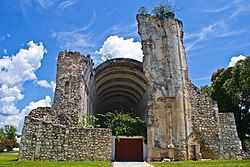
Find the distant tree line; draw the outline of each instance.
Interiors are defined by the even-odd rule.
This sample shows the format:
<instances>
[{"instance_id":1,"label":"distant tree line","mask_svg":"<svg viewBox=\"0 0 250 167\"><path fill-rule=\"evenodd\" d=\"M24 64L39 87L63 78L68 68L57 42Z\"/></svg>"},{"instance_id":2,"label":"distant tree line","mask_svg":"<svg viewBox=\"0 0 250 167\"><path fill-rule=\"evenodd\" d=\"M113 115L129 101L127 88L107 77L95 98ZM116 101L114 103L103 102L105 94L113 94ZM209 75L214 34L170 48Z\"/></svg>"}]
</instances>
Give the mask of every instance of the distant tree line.
<instances>
[{"instance_id":1,"label":"distant tree line","mask_svg":"<svg viewBox=\"0 0 250 167\"><path fill-rule=\"evenodd\" d=\"M217 70L217 72L213 73L211 80L212 82L211 86L205 86L201 87L202 91L207 93L213 100L217 101L219 112L233 112L235 117L236 124L239 137L242 142L242 146L245 151L249 151L250 147L250 57L247 57L246 59L238 61L235 65L236 66L224 68Z\"/></svg>"}]
</instances>

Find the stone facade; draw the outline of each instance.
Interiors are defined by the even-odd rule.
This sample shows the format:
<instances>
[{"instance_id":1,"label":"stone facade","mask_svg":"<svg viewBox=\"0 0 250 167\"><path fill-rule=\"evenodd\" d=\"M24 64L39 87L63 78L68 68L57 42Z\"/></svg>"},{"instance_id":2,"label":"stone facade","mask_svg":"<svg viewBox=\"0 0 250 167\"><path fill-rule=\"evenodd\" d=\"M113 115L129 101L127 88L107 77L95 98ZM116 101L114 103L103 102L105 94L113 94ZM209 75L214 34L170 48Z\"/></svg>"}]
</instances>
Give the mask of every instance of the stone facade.
<instances>
[{"instance_id":1,"label":"stone facade","mask_svg":"<svg viewBox=\"0 0 250 167\"><path fill-rule=\"evenodd\" d=\"M32 111L29 116L25 118L22 140L20 145L19 160L64 160L83 161L106 160L110 160L111 154L111 147L112 137L111 130L109 129L98 128L88 129L73 127L68 127L64 125L58 123L60 122L59 118L56 114L52 108L39 108Z\"/></svg>"},{"instance_id":2,"label":"stone facade","mask_svg":"<svg viewBox=\"0 0 250 167\"><path fill-rule=\"evenodd\" d=\"M142 48L144 56L143 63L129 59L115 59L104 62L94 69L92 61L89 56L83 56L78 52L61 52L58 58L56 84L54 103L52 108L40 108L33 110L25 120L19 156L19 160L106 160L111 159L111 131L107 129L79 129L73 126L76 121L85 121L86 116L116 110L120 108L144 119L147 123L147 149L149 161L159 160L168 157L178 160L186 160L191 159L198 160L202 158L211 159L241 159L244 154L241 148L235 125L233 113L219 113L217 106L207 95L199 91L189 80L185 51L183 44L183 27L182 22L176 19L172 13L168 13L162 20L148 15L137 15L138 31L141 38Z\"/></svg>"}]
</instances>

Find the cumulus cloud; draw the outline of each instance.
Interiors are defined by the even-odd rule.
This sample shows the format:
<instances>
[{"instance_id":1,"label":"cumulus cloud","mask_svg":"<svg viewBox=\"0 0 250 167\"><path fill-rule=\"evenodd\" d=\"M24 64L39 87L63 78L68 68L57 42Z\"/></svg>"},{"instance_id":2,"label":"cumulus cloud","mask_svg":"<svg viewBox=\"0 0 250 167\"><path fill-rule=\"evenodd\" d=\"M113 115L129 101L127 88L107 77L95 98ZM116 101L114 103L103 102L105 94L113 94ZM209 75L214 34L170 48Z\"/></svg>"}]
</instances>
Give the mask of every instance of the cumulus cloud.
<instances>
[{"instance_id":1,"label":"cumulus cloud","mask_svg":"<svg viewBox=\"0 0 250 167\"><path fill-rule=\"evenodd\" d=\"M20 87L16 86L12 87L8 87L6 84L2 84L0 88L0 114L5 115L12 115L20 113L16 106L17 101L22 100L24 96L24 95L21 94L21 90Z\"/></svg>"},{"instance_id":2,"label":"cumulus cloud","mask_svg":"<svg viewBox=\"0 0 250 167\"><path fill-rule=\"evenodd\" d=\"M139 42L134 41L134 39L133 38L127 39L122 38L124 37L113 36L109 36L111 37L108 37L100 49L97 51L95 52L102 55L102 60L105 61L105 55L110 54L111 56L111 58L128 58L135 59L142 62L143 57L143 53L141 49L141 43Z\"/></svg>"},{"instance_id":3,"label":"cumulus cloud","mask_svg":"<svg viewBox=\"0 0 250 167\"><path fill-rule=\"evenodd\" d=\"M231 67L235 66L235 65L239 60L243 60L247 57L246 56L240 55L238 56L236 56L232 57L230 62L229 63L229 67Z\"/></svg>"},{"instance_id":4,"label":"cumulus cloud","mask_svg":"<svg viewBox=\"0 0 250 167\"><path fill-rule=\"evenodd\" d=\"M55 86L56 86L54 81L47 82L49 81L45 80L40 80L35 83L41 87L47 88L50 89L55 90Z\"/></svg>"},{"instance_id":5,"label":"cumulus cloud","mask_svg":"<svg viewBox=\"0 0 250 167\"><path fill-rule=\"evenodd\" d=\"M32 102L26 107L20 111L16 106L18 102L24 98L24 95L22 94L23 88L23 84L27 81L32 81L37 79L35 72L41 65L41 61L46 51L42 43L36 43L31 41L27 43L28 47L24 49L20 49L18 53L14 55L10 56L5 56L0 59L0 126L3 126L7 124L12 124L20 128L19 126L18 126L20 122L24 117L32 106L36 106L36 104L43 105L49 105L45 102L51 101L50 97L46 97L45 100L40 101L36 102ZM49 83L52 84L54 83Z\"/></svg>"},{"instance_id":6,"label":"cumulus cloud","mask_svg":"<svg viewBox=\"0 0 250 167\"><path fill-rule=\"evenodd\" d=\"M20 49L18 53L16 55L9 57L10 56L5 56L1 59L0 60L0 84L3 83L12 86L23 82L28 80L32 80L36 79L36 76L34 72L41 66L41 61L46 51L42 43L37 44L32 41L28 42L28 49Z\"/></svg>"},{"instance_id":7,"label":"cumulus cloud","mask_svg":"<svg viewBox=\"0 0 250 167\"><path fill-rule=\"evenodd\" d=\"M50 107L51 105L51 100L50 96L47 95L45 98L40 100L36 102L33 102L33 101L29 103L28 107L27 105L24 109L22 109L21 113L28 114L30 111L39 107Z\"/></svg>"},{"instance_id":8,"label":"cumulus cloud","mask_svg":"<svg viewBox=\"0 0 250 167\"><path fill-rule=\"evenodd\" d=\"M8 116L4 116L0 115L0 127L2 127L6 125L13 125L18 128L18 132L22 132L21 131L23 124L25 116L33 109L35 109L39 107L50 107L51 105L51 100L50 96L46 96L45 98L35 102L33 101L28 104L25 108L21 110L21 112L15 115Z\"/></svg>"}]
</instances>

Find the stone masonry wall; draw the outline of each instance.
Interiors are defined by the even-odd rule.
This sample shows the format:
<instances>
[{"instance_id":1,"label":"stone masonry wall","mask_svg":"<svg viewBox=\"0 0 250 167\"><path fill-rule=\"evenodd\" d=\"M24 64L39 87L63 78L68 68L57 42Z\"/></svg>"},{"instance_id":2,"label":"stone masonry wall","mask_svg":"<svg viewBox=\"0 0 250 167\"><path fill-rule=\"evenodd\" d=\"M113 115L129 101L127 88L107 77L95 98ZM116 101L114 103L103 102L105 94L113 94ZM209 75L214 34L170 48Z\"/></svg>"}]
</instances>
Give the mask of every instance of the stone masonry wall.
<instances>
[{"instance_id":1,"label":"stone masonry wall","mask_svg":"<svg viewBox=\"0 0 250 167\"><path fill-rule=\"evenodd\" d=\"M110 129L96 128L92 129L88 129L72 127L67 127L63 125L51 123L54 121L44 121L40 118L34 118L32 114L26 117L23 132L21 143L20 145L19 160L66 160L81 161L104 160L111 160L111 143L112 135Z\"/></svg>"},{"instance_id":2,"label":"stone masonry wall","mask_svg":"<svg viewBox=\"0 0 250 167\"><path fill-rule=\"evenodd\" d=\"M214 105L211 99L207 95L200 91L191 84L189 89L191 96L192 113L193 133L197 141L196 141L200 146L201 153L203 158L208 159L240 159L242 155L242 151L240 147L240 141L237 134L236 126L234 117L233 113L218 113L218 109L216 105Z\"/></svg>"},{"instance_id":3,"label":"stone masonry wall","mask_svg":"<svg viewBox=\"0 0 250 167\"><path fill-rule=\"evenodd\" d=\"M240 141L237 133L235 120L234 115L233 113L219 113L220 126L221 130L221 150L222 150L221 154L221 158L226 159L230 159L241 158L241 141Z\"/></svg>"},{"instance_id":4,"label":"stone masonry wall","mask_svg":"<svg viewBox=\"0 0 250 167\"><path fill-rule=\"evenodd\" d=\"M200 91L192 85L190 85L190 90L189 88L190 95L191 107L192 109L191 114L193 126L193 135L199 140L198 143L199 145L200 143L202 158L209 159L218 159L220 154L220 149L219 138L220 134L218 124L219 119L218 112L219 111L214 110L213 107L212 100L207 95Z\"/></svg>"}]
</instances>

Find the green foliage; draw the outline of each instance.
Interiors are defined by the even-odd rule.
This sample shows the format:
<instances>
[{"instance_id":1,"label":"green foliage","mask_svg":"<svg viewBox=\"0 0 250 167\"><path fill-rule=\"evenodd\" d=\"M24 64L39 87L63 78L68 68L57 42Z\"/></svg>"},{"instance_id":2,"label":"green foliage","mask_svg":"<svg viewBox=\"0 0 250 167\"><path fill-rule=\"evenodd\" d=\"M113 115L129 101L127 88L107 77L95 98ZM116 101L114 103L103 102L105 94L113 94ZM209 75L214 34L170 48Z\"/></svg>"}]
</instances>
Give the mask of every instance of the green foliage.
<instances>
[{"instance_id":1,"label":"green foliage","mask_svg":"<svg viewBox=\"0 0 250 167\"><path fill-rule=\"evenodd\" d=\"M138 11L139 14L144 14L142 15L148 14L147 8L143 6L142 5Z\"/></svg>"},{"instance_id":2,"label":"green foliage","mask_svg":"<svg viewBox=\"0 0 250 167\"><path fill-rule=\"evenodd\" d=\"M8 125L6 126L5 127L6 137L11 140L15 140L16 134L17 129L13 126L12 125Z\"/></svg>"},{"instance_id":3,"label":"green foliage","mask_svg":"<svg viewBox=\"0 0 250 167\"><path fill-rule=\"evenodd\" d=\"M166 3L162 4L159 5L155 7L152 11L152 15L155 17L160 18L158 19L163 19L167 13L174 13L174 9L173 5L169 2L167 1Z\"/></svg>"},{"instance_id":4,"label":"green foliage","mask_svg":"<svg viewBox=\"0 0 250 167\"><path fill-rule=\"evenodd\" d=\"M112 113L114 112L109 112L104 115L100 114L98 115L104 118L105 127L111 128L112 130L112 134L116 136L143 136L145 140L147 131L146 127L146 123L138 117L132 117L131 115L118 112Z\"/></svg>"},{"instance_id":5,"label":"green foliage","mask_svg":"<svg viewBox=\"0 0 250 167\"><path fill-rule=\"evenodd\" d=\"M205 93L210 97L211 97L212 91L212 87L207 85L203 86L202 87L201 85L200 90Z\"/></svg>"},{"instance_id":6,"label":"green foliage","mask_svg":"<svg viewBox=\"0 0 250 167\"><path fill-rule=\"evenodd\" d=\"M250 139L246 139L244 142L244 144L246 147L246 151L250 151Z\"/></svg>"},{"instance_id":7,"label":"green foliage","mask_svg":"<svg viewBox=\"0 0 250 167\"><path fill-rule=\"evenodd\" d=\"M104 56L106 60L110 60L112 58L111 54L107 54Z\"/></svg>"},{"instance_id":8,"label":"green foliage","mask_svg":"<svg viewBox=\"0 0 250 167\"><path fill-rule=\"evenodd\" d=\"M211 95L213 99L217 101L219 110L221 112L234 112L235 119L237 127L238 134L243 144L243 149L245 150L247 149L244 140L249 139L250 133L250 77L250 57L249 57L236 63L235 67L224 68L226 69L220 69L212 75L212 93Z\"/></svg>"},{"instance_id":9,"label":"green foliage","mask_svg":"<svg viewBox=\"0 0 250 167\"><path fill-rule=\"evenodd\" d=\"M13 150L14 147L19 147L19 145L16 140L16 128L14 126L8 125L3 129L2 127L0 130L0 152L3 152L5 148L6 149L8 150L6 151L10 151Z\"/></svg>"},{"instance_id":10,"label":"green foliage","mask_svg":"<svg viewBox=\"0 0 250 167\"><path fill-rule=\"evenodd\" d=\"M83 128L97 128L100 126L95 123L98 121L98 117L97 119L94 115L88 115L88 117L87 115L85 119L84 117L82 122L80 121L79 121L74 124L76 126L74 127Z\"/></svg>"},{"instance_id":11,"label":"green foliage","mask_svg":"<svg viewBox=\"0 0 250 167\"><path fill-rule=\"evenodd\" d=\"M234 112L236 109L237 111L237 106L235 106L232 102L232 97L227 93L225 85L225 82L231 78L232 77L231 73L232 69L232 67L228 67L230 68L220 69L212 75L212 91L211 95L212 99L217 101L219 110L221 112Z\"/></svg>"}]
</instances>

